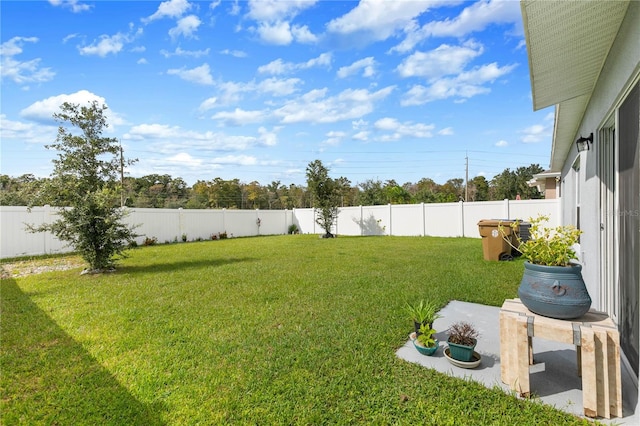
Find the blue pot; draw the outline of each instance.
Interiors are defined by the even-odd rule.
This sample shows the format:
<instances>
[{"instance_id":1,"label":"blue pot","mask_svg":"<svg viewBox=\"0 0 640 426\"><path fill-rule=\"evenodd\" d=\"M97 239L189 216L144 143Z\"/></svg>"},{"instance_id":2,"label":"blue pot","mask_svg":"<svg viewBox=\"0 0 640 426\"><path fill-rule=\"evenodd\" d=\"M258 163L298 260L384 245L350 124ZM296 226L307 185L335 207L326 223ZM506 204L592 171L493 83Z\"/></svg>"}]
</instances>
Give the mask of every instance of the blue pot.
<instances>
[{"instance_id":1,"label":"blue pot","mask_svg":"<svg viewBox=\"0 0 640 426\"><path fill-rule=\"evenodd\" d=\"M586 313L590 308L592 301L587 291L581 272L582 265L560 266L535 265L527 261L524 264L525 270L518 291L518 295L523 304L532 312L543 316L560 319L571 319L580 317Z\"/></svg>"},{"instance_id":2,"label":"blue pot","mask_svg":"<svg viewBox=\"0 0 640 426\"><path fill-rule=\"evenodd\" d=\"M427 347L420 345L417 343L417 339L413 341L414 346L418 351L418 352L424 355L431 356L438 350L439 346L439 344L438 340L435 341L435 345L432 347Z\"/></svg>"},{"instance_id":3,"label":"blue pot","mask_svg":"<svg viewBox=\"0 0 640 426\"><path fill-rule=\"evenodd\" d=\"M459 361L468 362L472 361L473 357L474 350L477 342L474 338L474 345L472 346L461 345L447 341L449 348L449 353L452 358Z\"/></svg>"}]
</instances>

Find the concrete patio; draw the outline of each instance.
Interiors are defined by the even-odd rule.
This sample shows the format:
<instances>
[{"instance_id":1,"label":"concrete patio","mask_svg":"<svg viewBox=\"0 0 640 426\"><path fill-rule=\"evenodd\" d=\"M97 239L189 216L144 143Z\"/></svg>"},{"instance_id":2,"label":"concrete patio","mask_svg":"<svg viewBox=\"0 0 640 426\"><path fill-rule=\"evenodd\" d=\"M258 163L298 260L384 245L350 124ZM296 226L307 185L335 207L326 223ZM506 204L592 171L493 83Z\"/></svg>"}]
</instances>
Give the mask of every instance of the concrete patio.
<instances>
[{"instance_id":1,"label":"concrete patio","mask_svg":"<svg viewBox=\"0 0 640 426\"><path fill-rule=\"evenodd\" d=\"M501 308L457 301L452 301L439 312L443 317L435 321L434 327L438 332L436 337L440 342L440 348L435 356L426 356L419 354L410 340L397 351L397 357L455 377L476 381L490 388L498 386L506 392L511 393L507 385L501 383L500 368L499 312ZM553 406L568 413L583 417L582 400L582 387L581 378L577 375L576 352L574 346L541 339L533 337L533 345L535 364L530 367L530 380L532 393L543 403ZM480 337L475 350L483 357L480 366L475 369L465 369L452 365L445 357L443 351L446 344L446 331L451 324L460 321L471 322L480 331ZM629 425L640 425L640 417L638 411L638 391L630 372L622 365L622 378L623 418L597 419L604 424Z\"/></svg>"}]
</instances>

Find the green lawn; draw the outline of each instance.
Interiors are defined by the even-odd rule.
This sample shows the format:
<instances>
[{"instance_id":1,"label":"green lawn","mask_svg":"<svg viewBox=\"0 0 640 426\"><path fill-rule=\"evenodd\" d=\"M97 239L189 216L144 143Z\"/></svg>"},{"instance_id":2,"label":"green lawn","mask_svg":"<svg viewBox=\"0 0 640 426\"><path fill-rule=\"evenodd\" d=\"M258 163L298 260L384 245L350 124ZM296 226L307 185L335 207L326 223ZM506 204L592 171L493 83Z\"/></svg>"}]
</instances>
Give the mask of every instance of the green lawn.
<instances>
[{"instance_id":1,"label":"green lawn","mask_svg":"<svg viewBox=\"0 0 640 426\"><path fill-rule=\"evenodd\" d=\"M452 299L500 306L505 298L515 297L523 262L484 262L480 239L411 237L344 237L328 240L309 235L289 235L151 246L133 250L115 273L96 276L79 276L80 269L1 280L1 424L92 425L285 424L466 424L541 425L580 424L584 421L534 402L522 401L499 390L458 379L397 359L394 351L405 343L412 325L402 310L405 302L428 297L443 306Z\"/></svg>"}]
</instances>

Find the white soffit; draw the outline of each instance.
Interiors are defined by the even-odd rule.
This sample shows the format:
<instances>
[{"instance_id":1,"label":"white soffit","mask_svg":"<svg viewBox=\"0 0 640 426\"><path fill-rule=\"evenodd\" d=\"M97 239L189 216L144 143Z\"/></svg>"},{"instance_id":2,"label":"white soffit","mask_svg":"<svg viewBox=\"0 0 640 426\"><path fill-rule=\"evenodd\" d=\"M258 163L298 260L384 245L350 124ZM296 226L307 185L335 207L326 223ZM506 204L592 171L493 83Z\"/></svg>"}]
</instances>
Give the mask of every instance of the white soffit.
<instances>
[{"instance_id":1,"label":"white soffit","mask_svg":"<svg viewBox=\"0 0 640 426\"><path fill-rule=\"evenodd\" d=\"M630 1L567 1L523 0L521 4L528 53L534 110L545 108L582 95L590 95L596 83L609 51L614 41Z\"/></svg>"},{"instance_id":2,"label":"white soffit","mask_svg":"<svg viewBox=\"0 0 640 426\"><path fill-rule=\"evenodd\" d=\"M583 95L561 103L556 106L555 122L550 165L550 169L554 171L562 170L565 161L571 149L575 149L574 139L589 99L589 95Z\"/></svg>"}]
</instances>

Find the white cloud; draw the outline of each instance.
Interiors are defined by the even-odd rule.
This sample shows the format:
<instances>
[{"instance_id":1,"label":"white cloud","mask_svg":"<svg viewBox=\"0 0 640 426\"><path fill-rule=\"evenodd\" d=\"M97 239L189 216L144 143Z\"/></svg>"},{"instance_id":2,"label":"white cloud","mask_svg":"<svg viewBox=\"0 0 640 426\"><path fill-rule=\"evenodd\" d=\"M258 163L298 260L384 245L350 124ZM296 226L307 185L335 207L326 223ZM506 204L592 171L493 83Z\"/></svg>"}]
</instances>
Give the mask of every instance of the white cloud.
<instances>
[{"instance_id":1,"label":"white cloud","mask_svg":"<svg viewBox=\"0 0 640 426\"><path fill-rule=\"evenodd\" d=\"M311 33L307 26L301 26L291 25L291 20L301 12L313 6L317 0L290 0L286 1L270 0L250 0L248 4L249 10L247 17L254 20L258 23L258 27L254 29L257 33L262 41L270 44L281 45L287 45L295 40L304 43L311 43L316 41L317 37Z\"/></svg>"},{"instance_id":2,"label":"white cloud","mask_svg":"<svg viewBox=\"0 0 640 426\"><path fill-rule=\"evenodd\" d=\"M345 138L346 134L345 132L339 131L331 131L325 134L326 138L323 142L324 145L328 145L333 146L339 145L341 141Z\"/></svg>"},{"instance_id":3,"label":"white cloud","mask_svg":"<svg viewBox=\"0 0 640 426\"><path fill-rule=\"evenodd\" d=\"M210 71L210 66L206 63L198 67L191 69L168 69L167 74L171 75L175 75L179 76L183 80L203 85L213 85L214 81Z\"/></svg>"},{"instance_id":4,"label":"white cloud","mask_svg":"<svg viewBox=\"0 0 640 426\"><path fill-rule=\"evenodd\" d=\"M318 37L311 32L307 26L298 26L294 25L291 29L292 36L297 42L305 44L310 44L318 42Z\"/></svg>"},{"instance_id":5,"label":"white cloud","mask_svg":"<svg viewBox=\"0 0 640 426\"><path fill-rule=\"evenodd\" d=\"M414 25L413 20L437 4L436 2L426 1L391 1L361 0L357 6L344 15L331 21L327 25L327 29L330 33L352 37L357 34L368 42L384 40L395 34L408 26Z\"/></svg>"},{"instance_id":6,"label":"white cloud","mask_svg":"<svg viewBox=\"0 0 640 426\"><path fill-rule=\"evenodd\" d=\"M293 36L291 32L289 23L280 21L279 22L271 23L264 22L259 25L257 31L261 39L269 44L282 45L289 45L293 40Z\"/></svg>"},{"instance_id":7,"label":"white cloud","mask_svg":"<svg viewBox=\"0 0 640 426\"><path fill-rule=\"evenodd\" d=\"M453 37L460 38L472 33L481 31L493 24L513 24L520 27L522 20L519 2L499 0L481 0L464 9L455 19L449 19L442 21L431 21L422 26L405 27L406 38L391 50L403 53L410 51L420 42L430 37Z\"/></svg>"},{"instance_id":8,"label":"white cloud","mask_svg":"<svg viewBox=\"0 0 640 426\"><path fill-rule=\"evenodd\" d=\"M168 157L166 160L168 163L182 167L195 168L202 166L203 161L204 160L192 157L191 155L187 153L182 152L175 155Z\"/></svg>"},{"instance_id":9,"label":"white cloud","mask_svg":"<svg viewBox=\"0 0 640 426\"><path fill-rule=\"evenodd\" d=\"M461 72L469 62L483 53L483 46L479 43L473 41L469 41L460 46L454 46L443 44L433 50L426 52L416 52L404 59L402 63L396 69L401 77L412 77L417 76L432 79Z\"/></svg>"},{"instance_id":10,"label":"white cloud","mask_svg":"<svg viewBox=\"0 0 640 426\"><path fill-rule=\"evenodd\" d=\"M413 138L432 138L435 127L433 124L414 123L410 121L400 122L394 118L386 117L376 121L373 125L378 130L385 132L389 132L382 135L378 140L388 141L399 140L406 137Z\"/></svg>"},{"instance_id":11,"label":"white cloud","mask_svg":"<svg viewBox=\"0 0 640 426\"><path fill-rule=\"evenodd\" d=\"M375 67L376 63L373 57L368 57L357 61L348 66L341 67L336 74L340 78L345 78L351 75L358 74L362 69L362 77L372 77L375 73Z\"/></svg>"},{"instance_id":12,"label":"white cloud","mask_svg":"<svg viewBox=\"0 0 640 426\"><path fill-rule=\"evenodd\" d=\"M509 145L507 141L503 140L499 140L501 141L497 141L495 144L496 147L507 147Z\"/></svg>"},{"instance_id":13,"label":"white cloud","mask_svg":"<svg viewBox=\"0 0 640 426\"><path fill-rule=\"evenodd\" d=\"M438 133L439 135L446 136L453 135L454 133L453 128L449 127L439 130Z\"/></svg>"},{"instance_id":14,"label":"white cloud","mask_svg":"<svg viewBox=\"0 0 640 426\"><path fill-rule=\"evenodd\" d=\"M147 18L143 18L142 21L146 23L159 19L165 18L165 17L174 19L178 18L188 11L192 6L187 0L170 0L161 3L156 12Z\"/></svg>"},{"instance_id":15,"label":"white cloud","mask_svg":"<svg viewBox=\"0 0 640 426\"><path fill-rule=\"evenodd\" d=\"M17 121L7 119L6 114L0 114L0 138L3 142L3 146L9 146L11 140L19 144L27 143L40 144L46 144L54 142L57 134L57 127L54 122L49 125L43 125L35 123L28 123Z\"/></svg>"},{"instance_id":16,"label":"white cloud","mask_svg":"<svg viewBox=\"0 0 640 426\"><path fill-rule=\"evenodd\" d=\"M543 118L543 122L539 124L535 124L531 126L527 127L520 132L523 136L520 138L523 143L538 143L545 140L551 140L552 135L553 131L554 119L554 113L549 113Z\"/></svg>"},{"instance_id":17,"label":"white cloud","mask_svg":"<svg viewBox=\"0 0 640 426\"><path fill-rule=\"evenodd\" d=\"M253 111L248 111L237 108L233 111L225 111L214 114L211 118L221 122L221 124L233 126L240 126L248 124L261 122L265 117L265 112L257 110Z\"/></svg>"},{"instance_id":18,"label":"white cloud","mask_svg":"<svg viewBox=\"0 0 640 426\"><path fill-rule=\"evenodd\" d=\"M294 17L304 10L313 6L318 0L289 0L285 1L273 0L249 0L249 10L248 17L257 21L276 21Z\"/></svg>"},{"instance_id":19,"label":"white cloud","mask_svg":"<svg viewBox=\"0 0 640 426\"><path fill-rule=\"evenodd\" d=\"M182 57L190 57L197 58L203 56L209 56L210 48L202 50L198 50L194 51L184 50L178 46L172 53L163 49L159 51L166 59L173 56Z\"/></svg>"},{"instance_id":20,"label":"white cloud","mask_svg":"<svg viewBox=\"0 0 640 426\"><path fill-rule=\"evenodd\" d=\"M297 87L303 81L297 78L281 79L273 78L269 78L264 80L257 84L257 89L259 92L269 94L275 96L284 96L292 94L298 90Z\"/></svg>"},{"instance_id":21,"label":"white cloud","mask_svg":"<svg viewBox=\"0 0 640 426\"><path fill-rule=\"evenodd\" d=\"M265 65L258 67L258 73L277 75L291 73L296 71L318 67L324 67L328 68L331 66L332 58L332 53L323 53L316 57L304 62L297 63L285 62L280 58L277 59Z\"/></svg>"},{"instance_id":22,"label":"white cloud","mask_svg":"<svg viewBox=\"0 0 640 426\"><path fill-rule=\"evenodd\" d=\"M352 135L352 139L357 140L363 141L367 141L369 138L369 131L361 131Z\"/></svg>"},{"instance_id":23,"label":"white cloud","mask_svg":"<svg viewBox=\"0 0 640 426\"><path fill-rule=\"evenodd\" d=\"M40 58L25 61L19 61L13 58L23 52L22 46L25 42L30 43L37 43L39 38L33 37L15 37L0 45L1 77L10 79L19 84L44 82L52 80L56 73L47 67L40 67Z\"/></svg>"},{"instance_id":24,"label":"white cloud","mask_svg":"<svg viewBox=\"0 0 640 426\"><path fill-rule=\"evenodd\" d=\"M49 3L55 6L65 7L70 9L74 13L78 13L90 10L93 6L81 3L77 0L49 0Z\"/></svg>"},{"instance_id":25,"label":"white cloud","mask_svg":"<svg viewBox=\"0 0 640 426\"><path fill-rule=\"evenodd\" d=\"M221 54L233 56L238 58L242 58L247 57L247 53L243 51L237 50L233 50L225 49L218 52Z\"/></svg>"},{"instance_id":26,"label":"white cloud","mask_svg":"<svg viewBox=\"0 0 640 426\"><path fill-rule=\"evenodd\" d=\"M201 103L198 109L201 111L207 111L214 108L218 106L218 101L217 97L210 97Z\"/></svg>"},{"instance_id":27,"label":"white cloud","mask_svg":"<svg viewBox=\"0 0 640 426\"><path fill-rule=\"evenodd\" d=\"M401 105L405 106L418 105L433 101L455 97L459 100L463 100L481 94L485 94L491 91L485 84L495 81L498 78L511 72L517 65L511 65L500 67L495 63L484 65L462 73L454 77L443 78L431 81L430 86L415 85L405 93L405 97L401 101Z\"/></svg>"},{"instance_id":28,"label":"white cloud","mask_svg":"<svg viewBox=\"0 0 640 426\"><path fill-rule=\"evenodd\" d=\"M109 54L116 54L123 50L124 44L131 43L137 37L143 34L141 29L135 30L133 26L130 26L130 32L127 34L123 33L119 33L110 36L106 35L101 35L98 40L87 46L79 46L77 47L81 55L96 55L101 57L105 57Z\"/></svg>"},{"instance_id":29,"label":"white cloud","mask_svg":"<svg viewBox=\"0 0 640 426\"><path fill-rule=\"evenodd\" d=\"M273 146L277 145L277 131L280 128L276 128L272 131L268 131L265 127L261 127L257 129L259 135L258 139L261 145L266 146Z\"/></svg>"},{"instance_id":30,"label":"white cloud","mask_svg":"<svg viewBox=\"0 0 640 426\"><path fill-rule=\"evenodd\" d=\"M370 92L365 89L348 89L333 97L326 97L327 89L316 89L306 93L297 99L288 101L285 105L273 112L274 116L280 119L282 123L297 123L302 122L327 123L360 118L373 111L375 103L384 99L394 90L395 86L389 86L375 92Z\"/></svg>"},{"instance_id":31,"label":"white cloud","mask_svg":"<svg viewBox=\"0 0 640 426\"><path fill-rule=\"evenodd\" d=\"M201 24L200 19L195 15L191 15L178 19L176 27L169 29L169 35L172 39L176 39L177 37L182 36L188 39L191 38L196 38L195 33Z\"/></svg>"},{"instance_id":32,"label":"white cloud","mask_svg":"<svg viewBox=\"0 0 640 426\"><path fill-rule=\"evenodd\" d=\"M123 139L129 141L133 144L140 142L153 142L153 150L159 154L174 155L190 150L196 150L205 152L224 151L244 151L257 146L272 146L275 142L275 130L270 132L265 129L258 130L258 136L231 135L220 132L207 131L203 132L191 131L183 129L179 126L171 126L163 124L140 124L132 127L128 132L123 135Z\"/></svg>"},{"instance_id":33,"label":"white cloud","mask_svg":"<svg viewBox=\"0 0 640 426\"><path fill-rule=\"evenodd\" d=\"M104 98L86 90L81 90L71 94L64 94L47 98L43 100L35 102L20 112L20 116L26 119L47 124L54 124L53 114L61 112L60 107L63 103L67 102L71 104L77 104L81 106L88 106L89 103L96 101L100 107L102 105L108 106ZM117 114L110 110L104 112L107 119L109 131L113 131L114 127L118 125L124 124L124 120Z\"/></svg>"}]
</instances>

